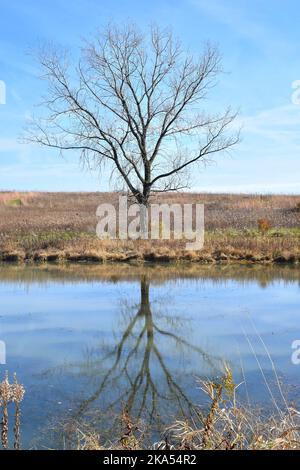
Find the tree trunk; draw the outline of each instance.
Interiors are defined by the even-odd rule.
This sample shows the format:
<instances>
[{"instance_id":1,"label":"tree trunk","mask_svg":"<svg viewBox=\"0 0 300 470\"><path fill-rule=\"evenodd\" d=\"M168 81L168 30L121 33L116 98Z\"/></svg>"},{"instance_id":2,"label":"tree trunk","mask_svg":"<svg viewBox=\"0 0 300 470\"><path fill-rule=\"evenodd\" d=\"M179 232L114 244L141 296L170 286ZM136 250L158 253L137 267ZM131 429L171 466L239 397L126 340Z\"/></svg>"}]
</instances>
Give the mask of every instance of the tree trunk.
<instances>
[{"instance_id":1,"label":"tree trunk","mask_svg":"<svg viewBox=\"0 0 300 470\"><path fill-rule=\"evenodd\" d=\"M140 238L143 239L148 239L148 208L146 205L142 204L139 205L140 209Z\"/></svg>"},{"instance_id":2,"label":"tree trunk","mask_svg":"<svg viewBox=\"0 0 300 470\"><path fill-rule=\"evenodd\" d=\"M148 187L146 187L148 186L144 187L143 193L139 193L136 197L140 210L140 238L143 239L148 239L149 237L148 231L149 227L148 223L149 221L148 215L149 199L149 195L150 191Z\"/></svg>"}]
</instances>

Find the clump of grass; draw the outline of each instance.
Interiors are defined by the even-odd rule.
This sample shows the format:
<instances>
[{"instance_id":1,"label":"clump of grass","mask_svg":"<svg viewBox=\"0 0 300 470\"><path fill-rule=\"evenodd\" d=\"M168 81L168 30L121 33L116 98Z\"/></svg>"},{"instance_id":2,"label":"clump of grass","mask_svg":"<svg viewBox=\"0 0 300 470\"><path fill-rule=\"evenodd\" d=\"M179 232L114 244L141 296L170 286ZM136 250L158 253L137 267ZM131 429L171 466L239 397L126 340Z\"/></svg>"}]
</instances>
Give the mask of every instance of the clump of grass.
<instances>
[{"instance_id":1,"label":"clump of grass","mask_svg":"<svg viewBox=\"0 0 300 470\"><path fill-rule=\"evenodd\" d=\"M214 422L218 411L220 401L224 399L223 395L227 394L230 398L235 388L235 385L233 381L232 374L229 368L225 366L225 373L220 382L203 382L203 390L210 396L211 400L211 404L209 412L206 417L204 423L204 428L202 440L202 444L203 448L210 447L210 437L213 431L214 426Z\"/></svg>"},{"instance_id":2,"label":"clump of grass","mask_svg":"<svg viewBox=\"0 0 300 470\"><path fill-rule=\"evenodd\" d=\"M8 373L6 373L4 380L0 384L0 408L2 409L1 430L1 444L4 449L8 449L9 445L8 438L8 426L9 422L8 407L11 403L15 405L14 424L14 449L19 450L20 448L20 420L21 416L20 405L23 399L25 391L23 385L19 384L17 380L16 374L14 374L14 382L10 385L8 378Z\"/></svg>"},{"instance_id":3,"label":"clump of grass","mask_svg":"<svg viewBox=\"0 0 300 470\"><path fill-rule=\"evenodd\" d=\"M198 450L300 450L300 436L299 429L300 413L293 409L288 409L285 413L279 412L269 416L264 416L261 412L240 406L233 402L225 401L219 387L216 395L212 383L203 383L203 389L211 399L211 406L208 414L209 420L209 429L197 415L194 420L176 421L170 429L172 436L173 448L177 449Z\"/></svg>"}]
</instances>

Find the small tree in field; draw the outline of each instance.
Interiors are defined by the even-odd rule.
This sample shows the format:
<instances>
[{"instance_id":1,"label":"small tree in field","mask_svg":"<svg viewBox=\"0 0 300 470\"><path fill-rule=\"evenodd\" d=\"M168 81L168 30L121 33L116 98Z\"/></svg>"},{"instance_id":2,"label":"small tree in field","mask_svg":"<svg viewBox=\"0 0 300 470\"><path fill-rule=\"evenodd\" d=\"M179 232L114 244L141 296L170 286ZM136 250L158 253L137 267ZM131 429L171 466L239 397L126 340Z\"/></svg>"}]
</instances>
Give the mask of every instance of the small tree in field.
<instances>
[{"instance_id":1,"label":"small tree in field","mask_svg":"<svg viewBox=\"0 0 300 470\"><path fill-rule=\"evenodd\" d=\"M29 141L64 151L78 151L84 162L92 163L101 168L106 163L110 165L112 176L121 181L120 189L126 188L139 204L148 206L150 195L154 192L173 191L187 187L187 171L194 165L205 162L215 154L230 149L238 140L238 132L230 133L230 125L236 116L228 109L221 115L209 115L203 107L207 93L215 84L216 78L220 71L220 57L215 47L207 46L197 59L184 52L179 42L174 39L171 32L152 27L147 35L143 35L133 26L118 28L113 26L108 28L83 49L80 59L76 67L70 67L66 54L46 47L38 56L44 71L43 77L48 83L48 94L45 100L46 116L33 121L27 135Z\"/></svg>"}]
</instances>

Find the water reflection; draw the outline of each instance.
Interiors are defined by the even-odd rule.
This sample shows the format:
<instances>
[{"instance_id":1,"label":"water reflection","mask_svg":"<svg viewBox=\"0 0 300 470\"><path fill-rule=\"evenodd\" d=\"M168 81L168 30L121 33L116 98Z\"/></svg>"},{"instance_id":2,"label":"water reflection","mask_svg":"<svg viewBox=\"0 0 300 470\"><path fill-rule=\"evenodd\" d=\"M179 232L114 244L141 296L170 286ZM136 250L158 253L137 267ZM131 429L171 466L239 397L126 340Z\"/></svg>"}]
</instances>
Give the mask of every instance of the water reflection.
<instances>
[{"instance_id":1,"label":"water reflection","mask_svg":"<svg viewBox=\"0 0 300 470\"><path fill-rule=\"evenodd\" d=\"M299 370L290 361L292 340L299 338L300 268L295 266L202 266L190 264L184 266L153 266L67 265L63 267L54 265L32 266L0 266L0 291L1 301L0 324L1 338L7 343L8 361L6 367L12 374L15 370L27 390L23 406L23 441L28 448L33 439L54 420L74 422L81 420L93 421L103 436L104 431L109 438L115 431L115 419L124 408L134 417L161 425L171 423L175 416L189 413L193 404L205 404L196 383L196 377L213 377L221 373L223 358L232 365L237 383L244 379L239 375L242 361L251 400L259 404L270 399L256 359L260 362L269 383L274 380L269 359L255 331L261 335L281 376L290 384L299 384ZM49 432L42 444L49 446ZM256 358L248 343L248 338L255 349ZM41 440L35 446L42 447Z\"/></svg>"},{"instance_id":2,"label":"water reflection","mask_svg":"<svg viewBox=\"0 0 300 470\"><path fill-rule=\"evenodd\" d=\"M202 265L197 263L177 264L150 264L144 265L116 264L84 264L80 265L71 263L59 265L55 264L47 264L22 266L11 264L0 264L0 283L15 283L29 287L33 284L45 285L57 282L64 284L72 283L111 282L133 281L138 280L146 273L149 280L153 283L158 284L173 279L186 279L199 282L199 280L221 283L234 280L246 284L254 282L265 288L280 280L287 283L296 282L300 286L300 265L280 264L276 265L268 264L214 264Z\"/></svg>"},{"instance_id":3,"label":"water reflection","mask_svg":"<svg viewBox=\"0 0 300 470\"><path fill-rule=\"evenodd\" d=\"M194 379L192 373L185 368L193 356L194 369L203 370L205 366L213 373L219 373L222 366L222 359L214 356L198 345L193 344L189 341L188 327L183 320L171 316L153 308L150 299L150 282L147 275L142 275L140 282L140 301L138 305L129 305L125 302L122 316L124 325L117 342L107 350L105 346L96 351L90 352L85 362L80 365L80 374L84 372L99 381L92 394L85 399L78 405L73 417L77 419L88 413L92 405L96 403L102 407L101 412L117 413L122 409L136 419L145 418L150 425L154 420L167 423L170 419L170 413L174 416L190 414L193 407L192 394L188 386Z\"/></svg>"}]
</instances>

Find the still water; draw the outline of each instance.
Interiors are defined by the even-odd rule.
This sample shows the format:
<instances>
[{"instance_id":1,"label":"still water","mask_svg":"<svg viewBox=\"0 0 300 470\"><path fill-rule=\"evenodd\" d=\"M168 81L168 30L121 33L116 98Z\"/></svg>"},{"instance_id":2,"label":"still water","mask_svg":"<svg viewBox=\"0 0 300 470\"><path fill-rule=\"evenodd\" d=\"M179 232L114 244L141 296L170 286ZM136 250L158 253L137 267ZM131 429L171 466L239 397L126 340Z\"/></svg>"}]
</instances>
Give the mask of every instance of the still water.
<instances>
[{"instance_id":1,"label":"still water","mask_svg":"<svg viewBox=\"0 0 300 470\"><path fill-rule=\"evenodd\" d=\"M292 363L292 342L300 337L300 268L287 266L157 266L139 267L124 265L117 266L71 265L60 267L53 265L39 267L10 265L0 267L0 339L6 343L6 365L0 365L0 379L7 369L11 378L16 371L19 381L25 385L26 393L22 406L22 448L64 447L68 445L65 435L68 423L90 423L97 428L103 440L112 438L116 431L114 419L125 409L133 416L156 429L170 424L174 418L188 413L193 404L206 407L206 400L199 386L199 379L214 378L221 375L225 362L231 366L236 384L242 382L239 388L239 399L254 406L271 407L273 398L280 407L282 399L278 387L278 379L288 400L295 402L299 396L300 366Z\"/></svg>"}]
</instances>

